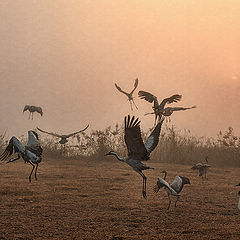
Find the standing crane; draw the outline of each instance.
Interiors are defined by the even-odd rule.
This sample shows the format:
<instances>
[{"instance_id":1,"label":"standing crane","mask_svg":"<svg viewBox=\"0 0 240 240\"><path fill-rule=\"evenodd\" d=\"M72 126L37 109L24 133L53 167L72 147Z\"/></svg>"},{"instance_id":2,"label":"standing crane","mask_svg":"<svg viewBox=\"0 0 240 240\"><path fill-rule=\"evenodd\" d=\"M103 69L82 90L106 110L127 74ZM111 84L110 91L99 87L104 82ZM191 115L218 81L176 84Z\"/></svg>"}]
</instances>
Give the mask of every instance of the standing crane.
<instances>
[{"instance_id":1,"label":"standing crane","mask_svg":"<svg viewBox=\"0 0 240 240\"><path fill-rule=\"evenodd\" d=\"M68 138L80 133L86 130L89 126L89 123L85 128L79 131L65 135L61 135L56 133L44 131L37 127L38 130L42 132L53 136L56 137L60 138L60 139L59 143L62 144L64 144L68 142Z\"/></svg>"},{"instance_id":2,"label":"standing crane","mask_svg":"<svg viewBox=\"0 0 240 240\"><path fill-rule=\"evenodd\" d=\"M154 112L149 114L155 114L155 125L158 118L160 120L163 114L165 105L167 104L171 104L171 103L180 101L182 97L181 95L177 94L171 96L162 100L163 101L159 104L157 97L150 93L145 91L140 91L139 90L138 95L140 98L145 100L151 103L153 103L153 107L152 107Z\"/></svg>"},{"instance_id":3,"label":"standing crane","mask_svg":"<svg viewBox=\"0 0 240 240\"><path fill-rule=\"evenodd\" d=\"M23 113L28 110L29 112L29 118L28 118L29 120L32 114L32 121L33 119L33 113L36 112L40 114L42 116L43 116L43 112L41 107L39 107L32 105L25 105L24 110L23 108Z\"/></svg>"},{"instance_id":4,"label":"standing crane","mask_svg":"<svg viewBox=\"0 0 240 240\"><path fill-rule=\"evenodd\" d=\"M141 135L140 126L140 122L138 118L136 120L134 116L131 118L129 114L128 117L125 117L125 134L124 139L127 147L128 153L128 157L120 157L116 152L112 151L108 152L105 156L112 155L116 157L119 161L127 163L129 166L141 176L143 180L142 191L143 197L146 198L146 183L147 179L145 175L144 175L142 171L148 169L154 169L149 167L142 163L142 161L146 161L150 159L150 153L154 150L158 143L162 124L164 119L162 119L159 121L150 135L144 143Z\"/></svg>"},{"instance_id":5,"label":"standing crane","mask_svg":"<svg viewBox=\"0 0 240 240\"><path fill-rule=\"evenodd\" d=\"M17 157L8 160L7 163L10 163L15 161L21 158L22 157L25 163L28 163L32 165L32 169L30 174L29 177L29 181L31 184L31 177L34 170L35 168L35 178L37 181L37 174L38 164L41 162L42 158L42 149L38 140L38 134L34 131L30 130L29 132L28 130L28 141L26 146L25 146L14 136L10 139L9 143L4 152L0 155L0 159L1 161L5 160L10 156L15 153L17 153Z\"/></svg>"},{"instance_id":6,"label":"standing crane","mask_svg":"<svg viewBox=\"0 0 240 240\"><path fill-rule=\"evenodd\" d=\"M138 108L135 103L133 98L133 94L138 85L138 77L135 81L134 87L132 91L129 93L128 93L124 91L115 83L115 86L117 89L118 90L122 93L126 95L128 97L128 101L129 101L131 106L131 110L133 110L132 104L133 102L133 104L136 108L137 110Z\"/></svg>"},{"instance_id":7,"label":"standing crane","mask_svg":"<svg viewBox=\"0 0 240 240\"><path fill-rule=\"evenodd\" d=\"M207 178L207 174L208 168L212 167L208 164L208 156L206 156L205 159L206 163L198 163L194 165L191 169L194 170L198 170L199 172L199 176L202 176L202 182L204 179L208 180Z\"/></svg>"},{"instance_id":8,"label":"standing crane","mask_svg":"<svg viewBox=\"0 0 240 240\"><path fill-rule=\"evenodd\" d=\"M175 202L175 207L176 209L176 204L179 199L180 195L179 194L182 190L184 185L186 184L190 184L190 180L188 178L180 176L176 176L173 181L171 185L168 184L166 180L167 173L168 172L164 170L164 171L160 172L165 174L163 179L160 177L158 178L157 183L154 187L154 192L157 193L160 189L160 188L164 187L168 195L169 203L167 210L169 209L171 204L171 200L170 195L177 196L177 198Z\"/></svg>"}]
</instances>

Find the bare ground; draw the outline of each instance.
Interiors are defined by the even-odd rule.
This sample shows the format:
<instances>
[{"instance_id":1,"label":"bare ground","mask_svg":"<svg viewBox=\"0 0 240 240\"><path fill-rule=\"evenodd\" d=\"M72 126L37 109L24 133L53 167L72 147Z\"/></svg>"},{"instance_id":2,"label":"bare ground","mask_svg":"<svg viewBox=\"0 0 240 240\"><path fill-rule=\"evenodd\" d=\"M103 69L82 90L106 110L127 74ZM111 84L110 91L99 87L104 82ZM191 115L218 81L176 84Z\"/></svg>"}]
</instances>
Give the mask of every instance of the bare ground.
<instances>
[{"instance_id":1,"label":"bare ground","mask_svg":"<svg viewBox=\"0 0 240 240\"><path fill-rule=\"evenodd\" d=\"M0 239L113 239L117 240L126 239L232 239L240 239L240 214L237 210L238 195L237 197L238 188L234 186L240 182L239 169L226 168L222 169L213 167L209 170L209 180L203 183L197 173L190 170L191 166L156 163L149 161L148 165L156 169L144 171L148 178L147 185L147 200L141 194L142 178L128 166L109 156L108 160L96 162L85 162L80 160L46 159L40 164L37 182L33 179L32 184L28 183L28 175L32 167L21 162L0 165ZM168 182L172 181L175 175L182 175L190 178L191 184L184 187L177 208L171 206L170 210L166 210L168 203L167 196L163 188L159 193L155 194L152 190L160 171L164 169L168 171Z\"/></svg>"}]
</instances>

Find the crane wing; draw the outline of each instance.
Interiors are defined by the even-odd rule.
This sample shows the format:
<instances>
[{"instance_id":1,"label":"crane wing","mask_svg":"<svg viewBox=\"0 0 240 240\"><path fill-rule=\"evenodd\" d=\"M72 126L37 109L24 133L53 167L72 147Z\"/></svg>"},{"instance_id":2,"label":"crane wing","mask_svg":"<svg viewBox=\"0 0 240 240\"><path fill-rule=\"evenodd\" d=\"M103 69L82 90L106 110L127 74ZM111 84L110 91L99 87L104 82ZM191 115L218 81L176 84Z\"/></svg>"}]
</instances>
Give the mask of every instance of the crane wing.
<instances>
[{"instance_id":1,"label":"crane wing","mask_svg":"<svg viewBox=\"0 0 240 240\"><path fill-rule=\"evenodd\" d=\"M163 99L161 103L160 104L160 109L164 109L164 108L167 103L169 104L175 102L177 102L181 100L182 96L178 94L174 94L176 95L172 95L171 97Z\"/></svg>"},{"instance_id":2,"label":"crane wing","mask_svg":"<svg viewBox=\"0 0 240 240\"><path fill-rule=\"evenodd\" d=\"M128 117L125 117L125 137L124 135L126 145L128 150L128 156L133 158L133 159L141 161L144 160L148 160L149 158L149 154L143 142L141 135L140 126L139 127L140 122L138 118L136 120L134 116L131 118L129 114Z\"/></svg>"},{"instance_id":3,"label":"crane wing","mask_svg":"<svg viewBox=\"0 0 240 240\"><path fill-rule=\"evenodd\" d=\"M79 131L66 135L66 138L68 138L82 132L86 130L89 126L89 123L85 128Z\"/></svg>"},{"instance_id":4,"label":"crane wing","mask_svg":"<svg viewBox=\"0 0 240 240\"><path fill-rule=\"evenodd\" d=\"M130 94L131 96L137 87L138 85L138 79L137 77L134 84L134 88L131 92Z\"/></svg>"},{"instance_id":5,"label":"crane wing","mask_svg":"<svg viewBox=\"0 0 240 240\"><path fill-rule=\"evenodd\" d=\"M38 130L42 132L56 137L60 137L61 139L62 136L58 134L50 132L45 131L40 129L40 128L37 127Z\"/></svg>"},{"instance_id":6,"label":"crane wing","mask_svg":"<svg viewBox=\"0 0 240 240\"><path fill-rule=\"evenodd\" d=\"M43 113L42 108L40 107L35 107L36 112L38 112L42 117Z\"/></svg>"},{"instance_id":7,"label":"crane wing","mask_svg":"<svg viewBox=\"0 0 240 240\"><path fill-rule=\"evenodd\" d=\"M182 176L176 176L173 181L171 185L170 186L178 193L182 190L183 186L183 181L181 177Z\"/></svg>"},{"instance_id":8,"label":"crane wing","mask_svg":"<svg viewBox=\"0 0 240 240\"><path fill-rule=\"evenodd\" d=\"M168 107L163 110L166 111L164 110L168 111L177 111L186 110L194 108L196 108L196 106L191 106L193 107Z\"/></svg>"},{"instance_id":9,"label":"crane wing","mask_svg":"<svg viewBox=\"0 0 240 240\"><path fill-rule=\"evenodd\" d=\"M167 183L169 182L167 182L163 179L160 177L158 179L158 185L160 186L164 185L162 186L169 190L172 195L179 196L179 194Z\"/></svg>"},{"instance_id":10,"label":"crane wing","mask_svg":"<svg viewBox=\"0 0 240 240\"><path fill-rule=\"evenodd\" d=\"M24 154L25 150L25 148L21 142L15 137L13 136L10 140L8 145L5 150L0 156L0 160L2 161L6 159L14 153L20 153Z\"/></svg>"},{"instance_id":11,"label":"crane wing","mask_svg":"<svg viewBox=\"0 0 240 240\"><path fill-rule=\"evenodd\" d=\"M148 152L150 153L154 150L157 145L159 141L159 138L162 124L164 120L164 118L162 118L157 124L156 126L150 135L146 140L144 144Z\"/></svg>"},{"instance_id":12,"label":"crane wing","mask_svg":"<svg viewBox=\"0 0 240 240\"><path fill-rule=\"evenodd\" d=\"M158 103L157 97L150 93L145 91L140 91L139 90L138 95L140 98L145 100L151 103L156 101Z\"/></svg>"},{"instance_id":13,"label":"crane wing","mask_svg":"<svg viewBox=\"0 0 240 240\"><path fill-rule=\"evenodd\" d=\"M124 91L115 83L115 86L119 91L128 96L128 95L129 94Z\"/></svg>"}]
</instances>

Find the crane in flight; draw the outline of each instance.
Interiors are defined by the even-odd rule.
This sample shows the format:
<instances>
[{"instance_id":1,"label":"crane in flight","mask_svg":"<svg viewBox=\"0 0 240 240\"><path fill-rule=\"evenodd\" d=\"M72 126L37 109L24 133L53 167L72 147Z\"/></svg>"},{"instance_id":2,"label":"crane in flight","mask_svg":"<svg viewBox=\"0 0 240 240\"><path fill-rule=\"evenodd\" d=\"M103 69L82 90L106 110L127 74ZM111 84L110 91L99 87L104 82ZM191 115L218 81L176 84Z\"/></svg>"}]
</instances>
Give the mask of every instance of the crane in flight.
<instances>
[{"instance_id":1,"label":"crane in flight","mask_svg":"<svg viewBox=\"0 0 240 240\"><path fill-rule=\"evenodd\" d=\"M140 91L139 90L138 95L140 98L145 100L151 103L153 103L153 107L152 107L154 112L149 114L155 114L155 125L158 118L160 120L164 112L164 109L166 104L170 104L174 102L177 102L181 100L182 96L178 94L173 95L167 98L163 99L161 103L159 104L157 97L150 93L145 91Z\"/></svg>"},{"instance_id":2,"label":"crane in flight","mask_svg":"<svg viewBox=\"0 0 240 240\"><path fill-rule=\"evenodd\" d=\"M115 88L116 86L117 90L124 94L128 97L128 101L129 101L131 106L131 110L133 110L132 103L136 108L137 110L138 108L135 103L133 98L133 94L138 85L138 77L135 81L133 90L129 93L128 93L124 91L115 83Z\"/></svg>"},{"instance_id":3,"label":"crane in flight","mask_svg":"<svg viewBox=\"0 0 240 240\"><path fill-rule=\"evenodd\" d=\"M50 135L56 137L60 138L60 139L59 143L62 144L64 144L68 142L68 138L80 133L86 130L89 126L89 123L85 128L79 131L73 133L62 135L56 133L50 132L48 132L37 127L38 130L42 132Z\"/></svg>"},{"instance_id":4,"label":"crane in flight","mask_svg":"<svg viewBox=\"0 0 240 240\"><path fill-rule=\"evenodd\" d=\"M138 118L136 120L134 116L131 118L129 114L124 120L125 126L125 134L124 138L127 148L128 152L128 156L124 157L120 157L116 152L112 151L109 152L104 156L111 155L115 156L118 160L127 164L142 177L143 181L142 190L142 194L145 199L146 197L146 183L147 179L143 172L144 170L149 169L154 169L141 162L146 161L150 159L150 153L154 150L158 143L162 124L164 120L164 117L159 121L149 136L144 143L141 134L140 126L140 122Z\"/></svg>"},{"instance_id":5,"label":"crane in flight","mask_svg":"<svg viewBox=\"0 0 240 240\"><path fill-rule=\"evenodd\" d=\"M28 118L29 120L32 114L32 121L33 119L33 113L36 112L40 114L42 116L43 116L43 112L41 107L39 107L32 105L25 105L24 109L23 110L23 114L25 111L29 111L29 118Z\"/></svg>"},{"instance_id":6,"label":"crane in flight","mask_svg":"<svg viewBox=\"0 0 240 240\"><path fill-rule=\"evenodd\" d=\"M12 155L12 154L17 153L17 157L8 160L7 163L10 163L15 161L21 158L23 158L24 162L29 164L32 165L32 170L29 176L29 181L31 184L31 177L34 170L35 168L35 178L37 181L37 174L38 164L41 162L42 158L42 148L38 140L38 135L35 131L29 130L28 133L28 141L26 146L25 146L14 136L10 139L9 143L5 150L0 156L0 160L3 161L5 160Z\"/></svg>"}]
</instances>

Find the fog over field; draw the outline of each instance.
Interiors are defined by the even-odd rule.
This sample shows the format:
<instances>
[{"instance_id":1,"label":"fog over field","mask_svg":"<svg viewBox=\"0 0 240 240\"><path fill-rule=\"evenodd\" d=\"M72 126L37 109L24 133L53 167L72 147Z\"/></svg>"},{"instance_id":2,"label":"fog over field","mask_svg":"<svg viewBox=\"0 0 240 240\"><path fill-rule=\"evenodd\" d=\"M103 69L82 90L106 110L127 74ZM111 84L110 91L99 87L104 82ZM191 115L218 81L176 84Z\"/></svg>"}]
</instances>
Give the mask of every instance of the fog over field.
<instances>
[{"instance_id":1,"label":"fog over field","mask_svg":"<svg viewBox=\"0 0 240 240\"><path fill-rule=\"evenodd\" d=\"M189 1L125 0L120 1L104 0L84 0L78 1L70 0L46 1L28 0L1 0L0 5L0 56L0 115L1 119L0 132L7 131L8 135L26 134L27 130L38 126L44 129L65 133L78 130L90 123L90 129L101 129L114 124L123 122L123 117L129 113L137 115L141 118L143 128L147 129L153 125L153 116L144 116L144 113L151 111L151 104L137 98L137 91L142 90L154 93L161 99L177 93L183 96L182 101L174 105L186 107L196 105L196 109L175 113L172 117L172 123L179 129L189 129L195 135L216 136L219 130L225 130L230 125L240 135L240 109L239 105L240 93L240 31L239 27L240 17L240 2L236 0ZM115 89L114 82L126 90L132 90L135 78L139 78L139 85L135 95L139 110L131 111L127 98ZM28 120L28 113L21 114L25 103L43 107L44 116L35 115L34 121Z\"/></svg>"}]
</instances>

